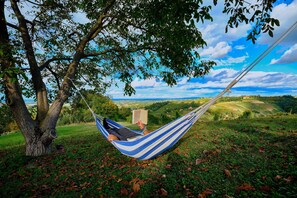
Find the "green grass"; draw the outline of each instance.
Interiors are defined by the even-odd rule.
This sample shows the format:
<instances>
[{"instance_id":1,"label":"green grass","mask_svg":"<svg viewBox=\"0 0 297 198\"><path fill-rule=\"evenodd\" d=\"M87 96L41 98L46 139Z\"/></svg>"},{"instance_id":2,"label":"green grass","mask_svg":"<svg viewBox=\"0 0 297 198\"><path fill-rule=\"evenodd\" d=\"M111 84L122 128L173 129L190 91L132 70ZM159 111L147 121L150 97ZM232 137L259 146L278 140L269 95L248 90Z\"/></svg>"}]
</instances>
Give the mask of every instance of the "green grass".
<instances>
[{"instance_id":1,"label":"green grass","mask_svg":"<svg viewBox=\"0 0 297 198\"><path fill-rule=\"evenodd\" d=\"M53 144L63 144L66 152L62 153L55 151L50 155L35 158L24 156L24 146L12 140L22 138L21 134L15 133L0 137L0 174L0 197L114 197L156 197L160 196L179 197L234 197L294 197L297 193L296 181L297 177L297 115L276 115L268 117L243 120L238 120L210 122L197 122L187 134L170 150L152 160L140 161L124 156L100 135L93 124L58 127L59 138Z\"/></svg>"}]
</instances>

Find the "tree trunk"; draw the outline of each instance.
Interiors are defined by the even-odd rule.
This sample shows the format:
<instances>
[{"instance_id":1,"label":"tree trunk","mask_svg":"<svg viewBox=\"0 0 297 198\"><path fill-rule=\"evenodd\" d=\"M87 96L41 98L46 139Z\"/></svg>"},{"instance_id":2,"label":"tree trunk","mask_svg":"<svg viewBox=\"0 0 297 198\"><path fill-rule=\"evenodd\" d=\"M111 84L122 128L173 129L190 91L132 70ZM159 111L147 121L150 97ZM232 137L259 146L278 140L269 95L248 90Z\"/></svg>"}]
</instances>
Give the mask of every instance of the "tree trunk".
<instances>
[{"instance_id":1,"label":"tree trunk","mask_svg":"<svg viewBox=\"0 0 297 198\"><path fill-rule=\"evenodd\" d=\"M51 153L51 147L53 139L57 138L57 136L55 130L56 129L47 129L46 131L42 132L43 131L39 128L35 128L35 129L34 133L30 136L29 137L25 137L26 139L26 155L29 156L39 156Z\"/></svg>"}]
</instances>

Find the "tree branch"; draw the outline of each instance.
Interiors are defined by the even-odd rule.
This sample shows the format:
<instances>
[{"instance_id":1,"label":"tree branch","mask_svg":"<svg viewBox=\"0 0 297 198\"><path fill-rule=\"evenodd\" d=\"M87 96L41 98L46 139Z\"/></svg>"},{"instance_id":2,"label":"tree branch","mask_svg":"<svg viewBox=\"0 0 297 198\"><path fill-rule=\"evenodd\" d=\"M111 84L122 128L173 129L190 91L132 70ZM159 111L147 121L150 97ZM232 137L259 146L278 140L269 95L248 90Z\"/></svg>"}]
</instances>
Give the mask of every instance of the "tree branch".
<instances>
[{"instance_id":1,"label":"tree branch","mask_svg":"<svg viewBox=\"0 0 297 198\"><path fill-rule=\"evenodd\" d=\"M98 56L106 54L112 52L120 52L133 53L139 51L145 50L149 50L156 51L156 48L149 46L139 46L141 47L137 47L133 49L116 48L113 48L109 49L99 52L90 53L86 54L83 54L83 58L90 57Z\"/></svg>"},{"instance_id":2,"label":"tree branch","mask_svg":"<svg viewBox=\"0 0 297 198\"><path fill-rule=\"evenodd\" d=\"M18 26L8 22L6 22L7 26L8 26L17 30L19 30L19 27Z\"/></svg>"},{"instance_id":3,"label":"tree branch","mask_svg":"<svg viewBox=\"0 0 297 198\"><path fill-rule=\"evenodd\" d=\"M44 121L47 125L51 126L55 126L57 122L59 114L65 101L66 101L70 94L69 92L71 87L71 83L70 79L74 79L77 69L79 63L83 57L85 47L89 41L90 41L96 37L102 29L103 23L102 25L102 21L109 10L114 5L115 1L116 0L111 0L106 6L103 10L103 13L98 17L97 21L94 25L84 37L82 38L77 46L75 53L73 56L72 62L70 63L60 90L59 91L56 99L52 104Z\"/></svg>"},{"instance_id":4,"label":"tree branch","mask_svg":"<svg viewBox=\"0 0 297 198\"><path fill-rule=\"evenodd\" d=\"M48 101L46 88L44 82L43 84L41 73L38 67L38 66L35 55L32 42L27 25L27 22L25 18L22 14L17 4L17 0L10 0L12 8L16 16L19 23L19 29L23 41L26 54L30 68L30 73L31 71L33 85L36 92L37 104L37 119L38 121L42 121L46 115L48 111L49 106Z\"/></svg>"},{"instance_id":5,"label":"tree branch","mask_svg":"<svg viewBox=\"0 0 297 198\"><path fill-rule=\"evenodd\" d=\"M28 2L34 5L39 6L43 6L45 4L39 4L35 2L29 0L25 0Z\"/></svg>"},{"instance_id":6,"label":"tree branch","mask_svg":"<svg viewBox=\"0 0 297 198\"><path fill-rule=\"evenodd\" d=\"M47 66L45 66L52 74L54 77L57 83L58 89L60 90L61 89L59 80L58 75L57 73L52 70L49 66L48 64Z\"/></svg>"},{"instance_id":7,"label":"tree branch","mask_svg":"<svg viewBox=\"0 0 297 198\"><path fill-rule=\"evenodd\" d=\"M42 71L43 69L48 67L51 62L62 60L72 60L72 58L68 57L56 57L52 58L46 61L40 66L39 65L39 70Z\"/></svg>"}]
</instances>

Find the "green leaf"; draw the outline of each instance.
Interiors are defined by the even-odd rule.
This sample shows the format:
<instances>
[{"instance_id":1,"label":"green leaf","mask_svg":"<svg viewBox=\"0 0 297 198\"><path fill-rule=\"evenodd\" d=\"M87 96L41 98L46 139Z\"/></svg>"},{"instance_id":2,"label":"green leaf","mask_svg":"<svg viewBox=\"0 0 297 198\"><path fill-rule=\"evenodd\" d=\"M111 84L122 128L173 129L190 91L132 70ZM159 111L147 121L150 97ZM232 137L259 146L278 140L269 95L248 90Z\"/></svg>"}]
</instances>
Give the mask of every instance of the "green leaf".
<instances>
[{"instance_id":1,"label":"green leaf","mask_svg":"<svg viewBox=\"0 0 297 198\"><path fill-rule=\"evenodd\" d=\"M269 30L268 33L270 37L273 37L273 31Z\"/></svg>"}]
</instances>

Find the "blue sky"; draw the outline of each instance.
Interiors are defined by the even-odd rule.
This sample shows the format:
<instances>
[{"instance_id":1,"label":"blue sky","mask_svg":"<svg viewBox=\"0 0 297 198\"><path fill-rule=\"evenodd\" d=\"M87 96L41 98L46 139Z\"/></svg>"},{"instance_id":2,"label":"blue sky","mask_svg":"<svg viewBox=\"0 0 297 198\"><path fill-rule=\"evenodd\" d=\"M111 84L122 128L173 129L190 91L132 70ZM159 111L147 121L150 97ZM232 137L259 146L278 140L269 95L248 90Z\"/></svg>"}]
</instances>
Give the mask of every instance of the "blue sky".
<instances>
[{"instance_id":1,"label":"blue sky","mask_svg":"<svg viewBox=\"0 0 297 198\"><path fill-rule=\"evenodd\" d=\"M284 1L278 1L278 5L273 8L272 16L279 19L281 26L275 28L273 39L267 35L261 35L255 45L250 41L246 41L246 37L248 32L252 26L244 24L235 29L230 29L226 35L225 28L228 18L225 14L222 14L223 4L214 7L212 11L213 21L197 25L208 45L199 51L202 59L215 60L217 64L210 73L202 78L193 78L189 80L185 78L181 78L176 86L170 87L163 82L154 78L143 80L135 78L131 85L136 89L136 94L131 96L124 96L123 89L124 85L120 82L118 87L113 86L107 91L107 95L115 99L150 98L176 98L199 97L211 97L218 94L221 91L231 82L242 69L246 67L256 58L285 31L297 20L297 0L288 0ZM297 96L297 28L269 54L232 89L228 96L253 95L271 96L280 95L292 95Z\"/></svg>"}]
</instances>

